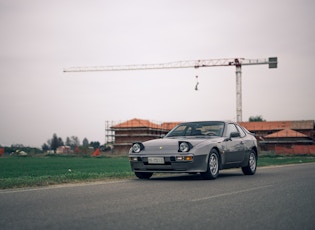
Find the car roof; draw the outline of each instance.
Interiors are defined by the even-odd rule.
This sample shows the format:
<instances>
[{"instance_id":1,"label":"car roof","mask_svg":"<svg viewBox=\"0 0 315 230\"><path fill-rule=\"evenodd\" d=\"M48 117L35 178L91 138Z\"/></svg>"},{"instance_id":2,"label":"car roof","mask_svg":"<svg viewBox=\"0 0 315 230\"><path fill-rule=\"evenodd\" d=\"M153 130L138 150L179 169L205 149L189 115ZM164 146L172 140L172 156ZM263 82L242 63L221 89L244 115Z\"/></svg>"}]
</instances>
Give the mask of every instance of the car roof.
<instances>
[{"instance_id":1,"label":"car roof","mask_svg":"<svg viewBox=\"0 0 315 230\"><path fill-rule=\"evenodd\" d=\"M189 121L180 123L179 125L181 124L196 123L212 122L216 122L227 123L236 123L236 122L225 120L205 120L201 121Z\"/></svg>"}]
</instances>

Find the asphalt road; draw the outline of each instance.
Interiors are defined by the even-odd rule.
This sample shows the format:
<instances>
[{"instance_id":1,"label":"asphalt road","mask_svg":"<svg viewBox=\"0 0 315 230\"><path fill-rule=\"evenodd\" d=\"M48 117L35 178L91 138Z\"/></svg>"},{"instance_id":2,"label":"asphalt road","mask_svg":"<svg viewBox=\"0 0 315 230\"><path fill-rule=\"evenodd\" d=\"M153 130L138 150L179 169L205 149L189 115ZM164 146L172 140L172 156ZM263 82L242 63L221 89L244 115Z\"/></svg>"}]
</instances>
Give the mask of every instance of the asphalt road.
<instances>
[{"instance_id":1,"label":"asphalt road","mask_svg":"<svg viewBox=\"0 0 315 230\"><path fill-rule=\"evenodd\" d=\"M221 171L219 178L214 181L203 180L197 175L164 175L154 176L149 180L141 180L137 179L50 187L12 190L0 190L0 229L140 229L287 229L315 229L315 163L307 164L273 167L258 168L256 176L243 176L240 169Z\"/></svg>"}]
</instances>

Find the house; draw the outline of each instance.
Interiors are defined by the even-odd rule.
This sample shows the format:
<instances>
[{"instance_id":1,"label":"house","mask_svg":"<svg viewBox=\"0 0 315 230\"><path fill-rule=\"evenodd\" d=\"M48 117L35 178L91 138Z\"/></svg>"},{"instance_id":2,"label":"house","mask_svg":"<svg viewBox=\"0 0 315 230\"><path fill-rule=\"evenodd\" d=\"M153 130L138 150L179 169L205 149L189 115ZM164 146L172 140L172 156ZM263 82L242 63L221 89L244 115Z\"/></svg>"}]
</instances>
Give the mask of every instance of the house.
<instances>
[{"instance_id":1,"label":"house","mask_svg":"<svg viewBox=\"0 0 315 230\"><path fill-rule=\"evenodd\" d=\"M268 151L273 152L277 154L315 154L315 146L314 139L315 141L314 120L301 120L299 121L277 121L255 122L240 122L240 124L250 131L256 135L261 151Z\"/></svg>"},{"instance_id":2,"label":"house","mask_svg":"<svg viewBox=\"0 0 315 230\"><path fill-rule=\"evenodd\" d=\"M314 138L314 121L312 120L301 120L297 121L275 121L253 122L239 122L239 124L243 126L250 131L255 133L260 136L265 136L273 133L276 132L287 129L294 130L298 132L302 133L310 137Z\"/></svg>"},{"instance_id":3,"label":"house","mask_svg":"<svg viewBox=\"0 0 315 230\"><path fill-rule=\"evenodd\" d=\"M70 146L59 146L56 150L56 154L63 154L70 153L71 149Z\"/></svg>"}]
</instances>

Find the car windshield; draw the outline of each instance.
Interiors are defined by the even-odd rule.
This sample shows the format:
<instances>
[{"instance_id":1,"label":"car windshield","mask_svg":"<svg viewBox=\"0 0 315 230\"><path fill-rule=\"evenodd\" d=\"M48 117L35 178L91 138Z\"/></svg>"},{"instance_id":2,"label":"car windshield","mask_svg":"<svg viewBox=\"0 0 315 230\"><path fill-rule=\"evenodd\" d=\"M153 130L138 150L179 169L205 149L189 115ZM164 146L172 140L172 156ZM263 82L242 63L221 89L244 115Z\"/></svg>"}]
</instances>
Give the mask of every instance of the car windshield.
<instances>
[{"instance_id":1,"label":"car windshield","mask_svg":"<svg viewBox=\"0 0 315 230\"><path fill-rule=\"evenodd\" d=\"M222 136L224 127L224 122L218 122L211 121L209 122L195 122L183 123L179 125L169 132L166 136L167 137L188 136Z\"/></svg>"}]
</instances>

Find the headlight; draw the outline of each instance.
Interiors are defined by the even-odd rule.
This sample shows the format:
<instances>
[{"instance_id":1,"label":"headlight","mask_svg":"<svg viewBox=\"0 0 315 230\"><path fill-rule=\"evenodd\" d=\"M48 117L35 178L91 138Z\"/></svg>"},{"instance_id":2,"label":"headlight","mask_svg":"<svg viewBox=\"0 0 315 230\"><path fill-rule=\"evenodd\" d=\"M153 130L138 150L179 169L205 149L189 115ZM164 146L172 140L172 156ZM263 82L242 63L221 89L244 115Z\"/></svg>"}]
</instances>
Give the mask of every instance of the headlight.
<instances>
[{"instance_id":1,"label":"headlight","mask_svg":"<svg viewBox=\"0 0 315 230\"><path fill-rule=\"evenodd\" d=\"M129 157L129 161L138 161L138 157Z\"/></svg>"},{"instance_id":2,"label":"headlight","mask_svg":"<svg viewBox=\"0 0 315 230\"><path fill-rule=\"evenodd\" d=\"M137 153L139 153L142 149L143 151L144 147L142 143L134 143L132 146L132 152Z\"/></svg>"},{"instance_id":3,"label":"headlight","mask_svg":"<svg viewBox=\"0 0 315 230\"><path fill-rule=\"evenodd\" d=\"M191 147L191 144L187 142L179 142L179 152L186 152L190 151Z\"/></svg>"}]
</instances>

